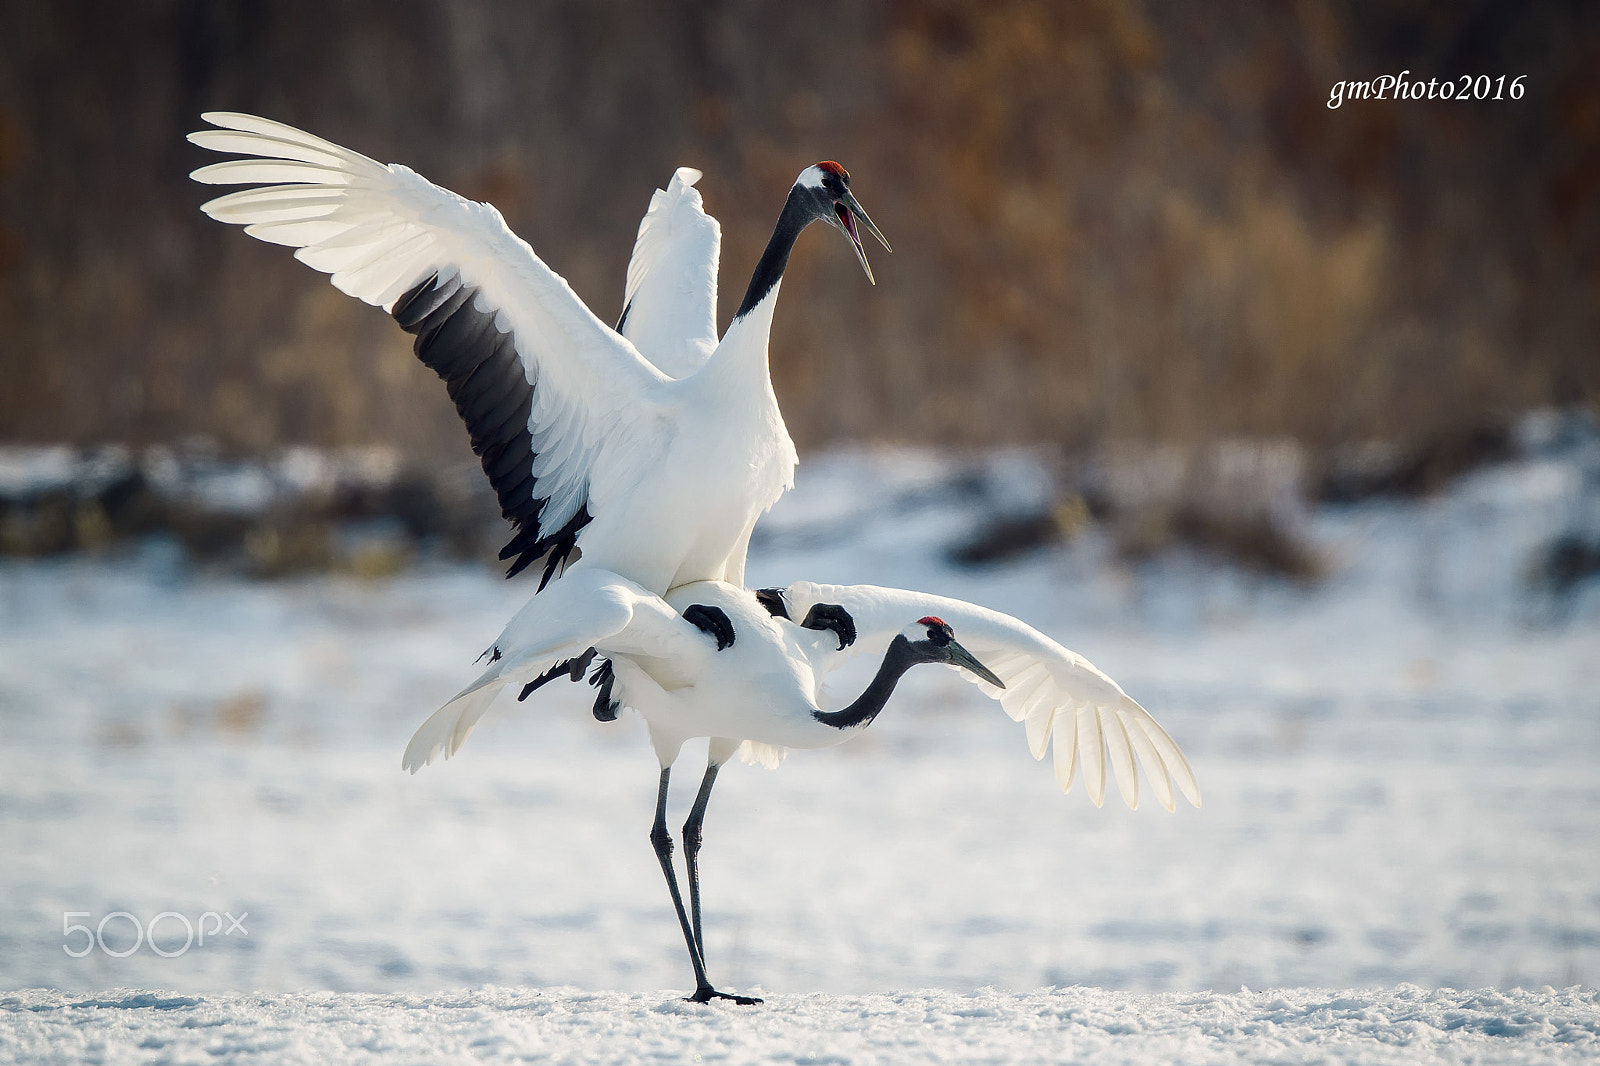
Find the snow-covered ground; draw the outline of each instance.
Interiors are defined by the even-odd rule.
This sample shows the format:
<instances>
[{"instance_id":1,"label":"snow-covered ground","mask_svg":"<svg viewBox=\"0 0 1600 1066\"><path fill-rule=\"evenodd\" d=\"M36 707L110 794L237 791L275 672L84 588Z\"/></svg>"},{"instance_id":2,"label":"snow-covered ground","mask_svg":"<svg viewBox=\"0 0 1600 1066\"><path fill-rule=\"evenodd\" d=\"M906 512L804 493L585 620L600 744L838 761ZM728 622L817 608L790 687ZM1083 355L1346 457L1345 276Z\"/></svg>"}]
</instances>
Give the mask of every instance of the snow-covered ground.
<instances>
[{"instance_id":1,"label":"snow-covered ground","mask_svg":"<svg viewBox=\"0 0 1600 1066\"><path fill-rule=\"evenodd\" d=\"M298 1064L399 1062L744 1063L802 1064L899 1063L1115 1064L1353 1063L1409 1065L1420 1063L1592 1063L1595 1057L1600 1010L1588 992L1438 991L1407 985L1393 990L1137 994L1078 987L1013 994L992 989L864 994L784 993L757 1009L691 1005L666 995L534 988L415 993L172 994L119 990L89 996L39 990L1 997L0 1055L34 1064L135 1061L186 1063Z\"/></svg>"},{"instance_id":2,"label":"snow-covered ground","mask_svg":"<svg viewBox=\"0 0 1600 1066\"><path fill-rule=\"evenodd\" d=\"M532 588L471 567L435 565L382 581L321 577L262 584L189 569L158 541L115 559L0 563L0 990L0 1011L0 1060L275 1061L494 1059L800 1061L1584 1061L1600 1048L1600 581L1581 587L1558 624L1523 591L1527 560L1593 502L1581 455L1551 454L1477 472L1434 500L1372 503L1314 513L1308 531L1332 563L1328 580L1311 591L1238 572L1182 552L1130 569L1096 532L999 568L956 570L944 554L992 506L1039 491L1039 469L1026 454L991 457L981 479L952 477L956 461L913 451L818 456L760 531L751 583L872 581L960 596L1020 615L1092 659L1155 714L1190 755L1206 797L1203 809L1130 811L1058 792L1048 765L1031 762L1019 727L952 673L915 672L866 736L834 751L793 754L778 771L736 765L718 781L702 854L710 972L720 986L769 996L756 1011L679 1004L689 967L647 836L656 764L637 719L594 723L586 687L559 685L491 714L457 758L410 778L398 766L410 730L475 672L472 661ZM162 911L155 940L118 957ZM676 783L687 794L700 773L687 756ZM208 933L185 949L185 922Z\"/></svg>"}]
</instances>

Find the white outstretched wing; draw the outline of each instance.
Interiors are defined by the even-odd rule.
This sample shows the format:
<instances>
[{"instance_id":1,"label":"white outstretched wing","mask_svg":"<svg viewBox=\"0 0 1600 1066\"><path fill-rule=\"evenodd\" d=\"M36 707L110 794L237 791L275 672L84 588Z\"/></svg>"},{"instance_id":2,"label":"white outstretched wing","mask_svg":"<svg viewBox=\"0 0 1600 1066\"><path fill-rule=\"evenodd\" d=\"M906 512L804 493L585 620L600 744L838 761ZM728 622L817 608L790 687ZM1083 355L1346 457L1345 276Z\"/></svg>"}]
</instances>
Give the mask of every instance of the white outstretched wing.
<instances>
[{"instance_id":1,"label":"white outstretched wing","mask_svg":"<svg viewBox=\"0 0 1600 1066\"><path fill-rule=\"evenodd\" d=\"M617 328L652 363L671 378L683 378L698 370L716 348L717 269L720 251L720 225L703 210L701 194L693 187L703 174L694 168L680 167L665 190L656 190L640 226L628 269L623 312Z\"/></svg>"},{"instance_id":2,"label":"white outstretched wing","mask_svg":"<svg viewBox=\"0 0 1600 1066\"><path fill-rule=\"evenodd\" d=\"M201 183L261 186L213 199L201 208L214 219L243 226L252 237L296 248L295 257L328 275L339 290L387 310L415 336L417 355L444 379L505 513L518 529L501 558L515 558L511 573L547 555L545 579L570 555L578 530L591 519L591 488L649 454L654 390L667 379L623 338L595 317L563 280L508 228L497 210L437 187L404 166L384 164L289 126L250 115L214 112L202 116L219 128L192 133L188 139L207 149L250 157L205 166L191 175Z\"/></svg>"},{"instance_id":3,"label":"white outstretched wing","mask_svg":"<svg viewBox=\"0 0 1600 1066\"><path fill-rule=\"evenodd\" d=\"M1108 754L1122 796L1130 808L1137 808L1139 797L1138 760L1164 809L1175 809L1174 782L1193 806L1200 806L1200 793L1192 771L1177 745L1157 722L1114 681L1086 660L1013 617L963 601L916 592L865 585L839 586L799 582L782 591L789 617L801 622L814 603L838 604L852 616L857 630L857 642L844 652L831 651L831 642L819 642L818 673L828 672L854 652L881 653L896 633L924 616L937 616L952 626L956 639L1007 685L1002 691L964 670L962 674L999 701L1011 719L1024 722L1033 757L1042 758L1053 736L1055 774L1064 792L1071 789L1080 761L1088 794L1097 807L1104 802Z\"/></svg>"},{"instance_id":4,"label":"white outstretched wing","mask_svg":"<svg viewBox=\"0 0 1600 1066\"><path fill-rule=\"evenodd\" d=\"M593 567L580 567L566 573L528 603L510 622L485 655L491 660L483 674L427 719L410 740L402 760L403 768L414 773L440 756L452 757L505 686L529 682L565 662L583 657L592 647L600 655L644 655L691 665L704 660L715 647L696 626L686 621L659 596L614 573Z\"/></svg>"}]
</instances>

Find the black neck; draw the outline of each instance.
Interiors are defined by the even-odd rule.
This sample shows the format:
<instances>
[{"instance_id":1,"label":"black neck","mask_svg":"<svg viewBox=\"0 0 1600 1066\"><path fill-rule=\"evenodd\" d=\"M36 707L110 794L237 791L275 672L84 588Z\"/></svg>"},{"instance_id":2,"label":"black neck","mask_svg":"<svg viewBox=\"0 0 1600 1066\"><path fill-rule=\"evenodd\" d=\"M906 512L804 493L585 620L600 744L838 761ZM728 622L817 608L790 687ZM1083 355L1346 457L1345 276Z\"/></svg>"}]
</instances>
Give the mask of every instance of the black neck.
<instances>
[{"instance_id":1,"label":"black neck","mask_svg":"<svg viewBox=\"0 0 1600 1066\"><path fill-rule=\"evenodd\" d=\"M803 186L796 184L791 190L772 235L755 269L743 301L735 314L735 319L744 316L765 298L781 279L794 244L801 231L817 218L809 193Z\"/></svg>"},{"instance_id":2,"label":"black neck","mask_svg":"<svg viewBox=\"0 0 1600 1066\"><path fill-rule=\"evenodd\" d=\"M892 694L898 682L905 672L922 660L917 656L909 641L902 635L897 635L891 643L877 674L859 698L847 707L835 712L814 711L813 716L822 723L840 729L845 729L868 724L879 714Z\"/></svg>"}]
</instances>

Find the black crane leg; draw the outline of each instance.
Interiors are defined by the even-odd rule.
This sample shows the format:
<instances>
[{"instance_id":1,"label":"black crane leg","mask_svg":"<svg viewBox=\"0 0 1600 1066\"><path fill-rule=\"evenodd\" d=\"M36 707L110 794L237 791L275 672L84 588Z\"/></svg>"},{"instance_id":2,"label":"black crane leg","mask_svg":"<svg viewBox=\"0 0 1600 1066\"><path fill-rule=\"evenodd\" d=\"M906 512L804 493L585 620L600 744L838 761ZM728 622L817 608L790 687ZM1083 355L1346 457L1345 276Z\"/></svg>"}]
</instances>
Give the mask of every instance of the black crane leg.
<instances>
[{"instance_id":1,"label":"black crane leg","mask_svg":"<svg viewBox=\"0 0 1600 1066\"><path fill-rule=\"evenodd\" d=\"M702 826L710 794L719 769L718 765L708 764L694 804L682 830L690 898L690 909L695 940L701 949L701 962L705 963L701 910L699 875L697 858L702 844Z\"/></svg>"},{"instance_id":2,"label":"black crane leg","mask_svg":"<svg viewBox=\"0 0 1600 1066\"><path fill-rule=\"evenodd\" d=\"M759 999L720 992L713 988L706 977L701 952L682 899L672 862L673 843L665 821L670 768L662 768L655 818L650 837L665 877L688 949L697 984L695 992L686 998L694 1002L706 1002L714 998L726 999L745 1006L760 1003Z\"/></svg>"}]
</instances>

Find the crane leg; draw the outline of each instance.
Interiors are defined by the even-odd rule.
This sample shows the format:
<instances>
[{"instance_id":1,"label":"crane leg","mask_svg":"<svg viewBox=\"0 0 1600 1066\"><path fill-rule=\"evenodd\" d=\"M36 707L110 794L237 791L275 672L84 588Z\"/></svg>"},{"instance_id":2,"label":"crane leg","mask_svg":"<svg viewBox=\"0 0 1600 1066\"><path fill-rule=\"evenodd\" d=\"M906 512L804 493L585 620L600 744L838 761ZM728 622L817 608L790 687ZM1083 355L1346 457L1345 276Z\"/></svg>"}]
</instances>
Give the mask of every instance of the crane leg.
<instances>
[{"instance_id":1,"label":"crane leg","mask_svg":"<svg viewBox=\"0 0 1600 1066\"><path fill-rule=\"evenodd\" d=\"M701 952L689 917L685 909L672 861L673 842L666 824L666 804L671 768L662 768L655 818L650 837L665 877L688 949L697 985L696 990L687 998L694 1002L706 1002L714 998L725 999L744 1005L760 1003L759 999L720 992L712 987L706 976Z\"/></svg>"},{"instance_id":2,"label":"crane leg","mask_svg":"<svg viewBox=\"0 0 1600 1066\"><path fill-rule=\"evenodd\" d=\"M719 764L708 763L696 798L688 818L683 826L682 835L685 853L693 930L696 943L700 946L702 965L705 961L701 911L699 874L697 861L702 841L702 826L710 794L719 769Z\"/></svg>"}]
</instances>

